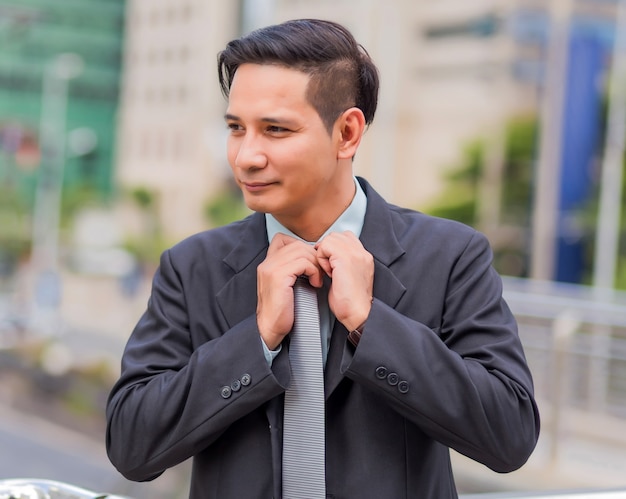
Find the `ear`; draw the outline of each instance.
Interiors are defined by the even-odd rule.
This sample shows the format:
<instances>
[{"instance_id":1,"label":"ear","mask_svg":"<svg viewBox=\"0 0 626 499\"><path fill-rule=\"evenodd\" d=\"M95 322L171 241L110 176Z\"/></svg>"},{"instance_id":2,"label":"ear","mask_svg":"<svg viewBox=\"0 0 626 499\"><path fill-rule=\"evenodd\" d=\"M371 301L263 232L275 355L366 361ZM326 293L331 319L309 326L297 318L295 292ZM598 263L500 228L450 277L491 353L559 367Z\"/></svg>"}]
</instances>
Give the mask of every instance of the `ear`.
<instances>
[{"instance_id":1,"label":"ear","mask_svg":"<svg viewBox=\"0 0 626 499\"><path fill-rule=\"evenodd\" d=\"M356 107L352 107L342 113L342 114L337 120L335 124L336 129L339 135L338 150L338 159L350 159L354 157L359 145L365 129L365 119L362 111Z\"/></svg>"}]
</instances>

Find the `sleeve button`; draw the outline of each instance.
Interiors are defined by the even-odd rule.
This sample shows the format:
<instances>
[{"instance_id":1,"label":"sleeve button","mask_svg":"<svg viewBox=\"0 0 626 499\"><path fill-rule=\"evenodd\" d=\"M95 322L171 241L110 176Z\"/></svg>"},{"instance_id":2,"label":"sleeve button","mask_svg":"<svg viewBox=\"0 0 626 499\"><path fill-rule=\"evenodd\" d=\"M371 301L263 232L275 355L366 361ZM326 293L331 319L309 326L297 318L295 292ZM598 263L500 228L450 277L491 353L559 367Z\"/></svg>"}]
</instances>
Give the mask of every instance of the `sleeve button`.
<instances>
[{"instance_id":1,"label":"sleeve button","mask_svg":"<svg viewBox=\"0 0 626 499\"><path fill-rule=\"evenodd\" d=\"M384 380L387 375L387 368L383 366L378 366L380 367L377 367L375 372L377 378L382 380L383 378Z\"/></svg>"},{"instance_id":2,"label":"sleeve button","mask_svg":"<svg viewBox=\"0 0 626 499\"><path fill-rule=\"evenodd\" d=\"M407 381L403 380L398 383L398 391L403 394L405 394L409 392L409 384Z\"/></svg>"},{"instance_id":3,"label":"sleeve button","mask_svg":"<svg viewBox=\"0 0 626 499\"><path fill-rule=\"evenodd\" d=\"M236 392L240 390L242 385L242 384L239 380L235 380L231 383L231 387L232 391Z\"/></svg>"},{"instance_id":4,"label":"sleeve button","mask_svg":"<svg viewBox=\"0 0 626 499\"><path fill-rule=\"evenodd\" d=\"M243 386L247 386L250 385L251 381L251 376L248 374L243 374L241 378L241 383Z\"/></svg>"},{"instance_id":5,"label":"sleeve button","mask_svg":"<svg viewBox=\"0 0 626 499\"><path fill-rule=\"evenodd\" d=\"M227 386L223 386L220 391L221 396L225 399L226 399L230 397L232 393L231 387Z\"/></svg>"},{"instance_id":6,"label":"sleeve button","mask_svg":"<svg viewBox=\"0 0 626 499\"><path fill-rule=\"evenodd\" d=\"M387 377L387 381L389 385L393 386L397 385L399 381L399 377L397 373L391 372L393 373L389 373Z\"/></svg>"}]
</instances>

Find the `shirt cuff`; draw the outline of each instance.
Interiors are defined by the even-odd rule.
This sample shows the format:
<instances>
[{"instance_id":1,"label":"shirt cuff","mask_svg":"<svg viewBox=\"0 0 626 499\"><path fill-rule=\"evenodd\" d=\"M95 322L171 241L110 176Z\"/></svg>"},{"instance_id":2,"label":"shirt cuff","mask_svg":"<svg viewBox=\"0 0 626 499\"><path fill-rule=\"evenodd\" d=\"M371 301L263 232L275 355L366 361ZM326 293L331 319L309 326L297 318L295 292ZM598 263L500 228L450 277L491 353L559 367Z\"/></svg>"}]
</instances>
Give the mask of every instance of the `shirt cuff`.
<instances>
[{"instance_id":1,"label":"shirt cuff","mask_svg":"<svg viewBox=\"0 0 626 499\"><path fill-rule=\"evenodd\" d=\"M269 348L265 343L261 337L260 339L263 347L264 355L269 366L271 367L274 359L279 354L282 349L282 344L278 346L279 347L275 350L270 350Z\"/></svg>"}]
</instances>

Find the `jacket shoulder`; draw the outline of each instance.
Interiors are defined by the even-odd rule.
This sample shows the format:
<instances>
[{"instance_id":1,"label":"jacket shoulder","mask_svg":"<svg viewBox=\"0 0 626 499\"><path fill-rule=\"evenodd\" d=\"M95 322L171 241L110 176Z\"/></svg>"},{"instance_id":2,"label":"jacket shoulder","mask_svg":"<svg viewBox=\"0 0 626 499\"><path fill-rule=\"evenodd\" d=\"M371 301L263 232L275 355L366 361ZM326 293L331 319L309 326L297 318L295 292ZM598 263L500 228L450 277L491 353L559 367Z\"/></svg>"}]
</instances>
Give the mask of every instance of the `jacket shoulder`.
<instances>
[{"instance_id":1,"label":"jacket shoulder","mask_svg":"<svg viewBox=\"0 0 626 499\"><path fill-rule=\"evenodd\" d=\"M453 220L429 215L422 212L390 204L388 204L391 220L395 233L399 235L400 240L415 237L419 238L422 244L432 243L437 245L444 244L448 244L465 246L471 240L484 240L486 243L486 237L476 229L466 224Z\"/></svg>"},{"instance_id":2,"label":"jacket shoulder","mask_svg":"<svg viewBox=\"0 0 626 499\"><path fill-rule=\"evenodd\" d=\"M170 247L167 251L174 255L187 254L191 252L203 251L208 249L212 252L222 253L231 249L238 243L242 241L243 236L253 222L253 214L245 218L226 225L206 230L189 236Z\"/></svg>"}]
</instances>

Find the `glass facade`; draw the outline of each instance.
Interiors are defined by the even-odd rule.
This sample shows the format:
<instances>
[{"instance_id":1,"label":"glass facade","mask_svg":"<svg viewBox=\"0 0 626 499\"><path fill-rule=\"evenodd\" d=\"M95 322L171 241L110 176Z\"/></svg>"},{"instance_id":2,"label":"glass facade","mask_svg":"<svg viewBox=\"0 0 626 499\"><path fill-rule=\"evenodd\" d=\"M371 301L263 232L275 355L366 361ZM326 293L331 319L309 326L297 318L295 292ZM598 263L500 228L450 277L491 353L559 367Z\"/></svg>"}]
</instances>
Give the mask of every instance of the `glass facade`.
<instances>
[{"instance_id":1,"label":"glass facade","mask_svg":"<svg viewBox=\"0 0 626 499\"><path fill-rule=\"evenodd\" d=\"M24 202L32 200L35 184L49 153L41 141L42 111L46 105L57 106L56 116L63 118L58 123L50 122L48 126L64 126L64 131L55 131L61 139L65 136L63 179L65 193L86 189L106 197L112 193L116 119L122 58L125 0L0 0L0 188L4 192L17 191ZM80 71L67 80L67 92L61 95L44 91L46 69L63 55L73 54L72 59L80 61ZM59 99L66 97L67 101L59 111Z\"/></svg>"}]
</instances>

